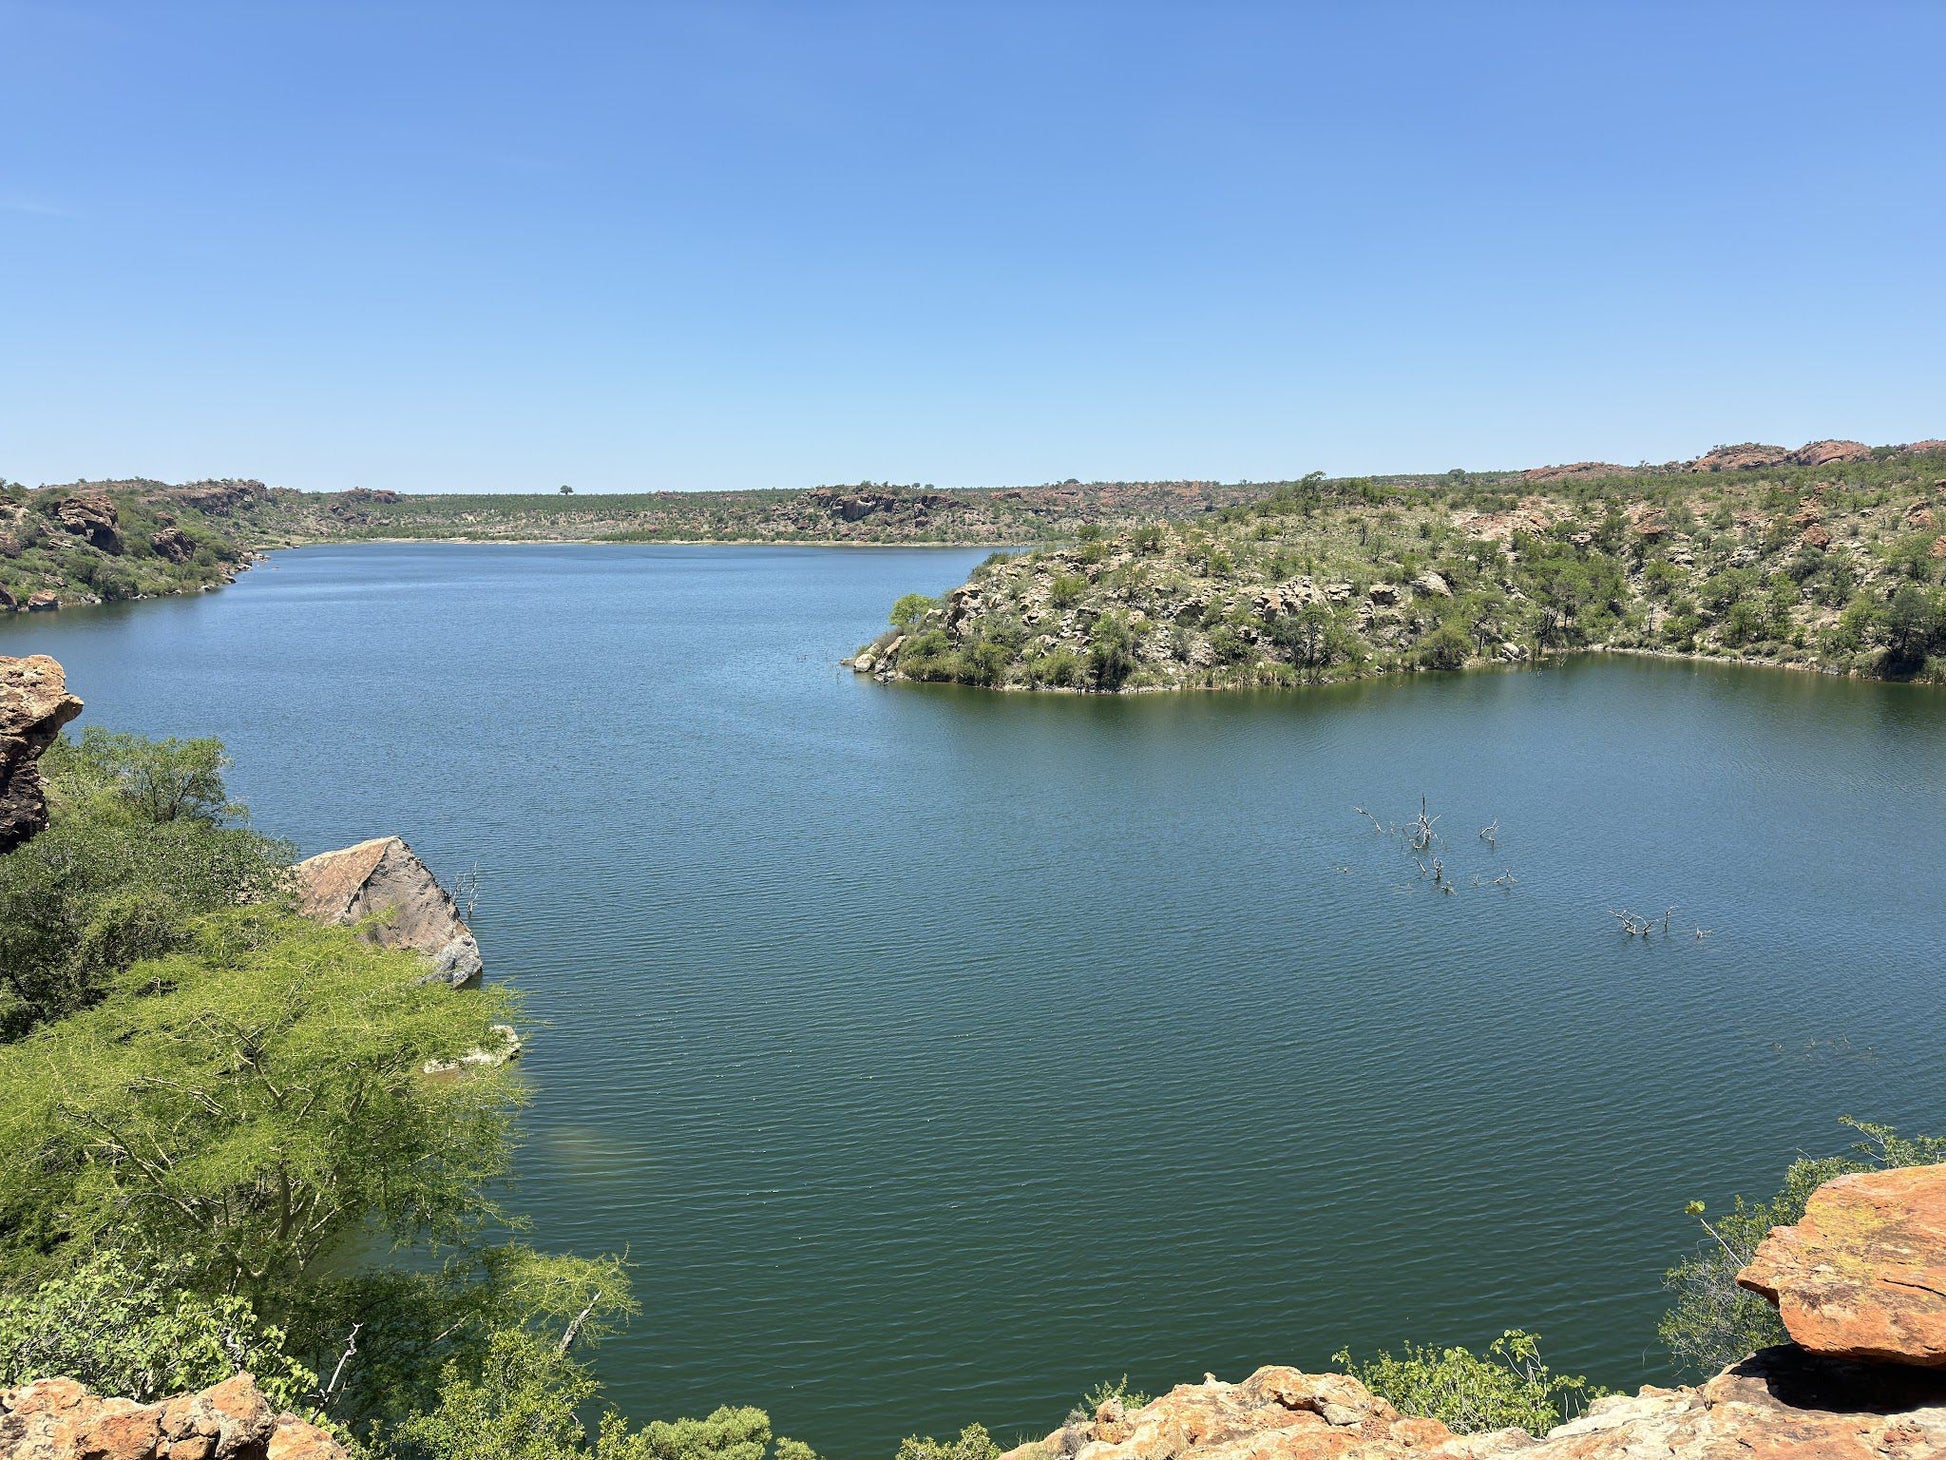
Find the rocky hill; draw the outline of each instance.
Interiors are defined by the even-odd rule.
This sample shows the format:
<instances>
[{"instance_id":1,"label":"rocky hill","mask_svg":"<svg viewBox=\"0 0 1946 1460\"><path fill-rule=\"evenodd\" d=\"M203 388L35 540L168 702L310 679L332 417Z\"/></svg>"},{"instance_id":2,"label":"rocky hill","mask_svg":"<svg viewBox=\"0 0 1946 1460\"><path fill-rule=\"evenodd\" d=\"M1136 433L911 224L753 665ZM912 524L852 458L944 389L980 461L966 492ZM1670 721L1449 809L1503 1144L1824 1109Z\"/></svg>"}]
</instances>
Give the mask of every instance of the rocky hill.
<instances>
[{"instance_id":1,"label":"rocky hill","mask_svg":"<svg viewBox=\"0 0 1946 1460\"><path fill-rule=\"evenodd\" d=\"M1004 689L1155 690L1286 685L1418 670L1525 662L1548 652L1597 648L1705 656L1872 676L1946 678L1946 443L1881 448L1824 440L1793 451L1757 446L1722 447L1694 461L1628 471L1592 462L1525 472L1388 481L1311 479L1283 485L1261 501L1188 521L1158 522L989 561L938 603L901 601L892 631L859 651L852 667L885 679L944 680Z\"/></svg>"},{"instance_id":2,"label":"rocky hill","mask_svg":"<svg viewBox=\"0 0 1946 1460\"><path fill-rule=\"evenodd\" d=\"M32 490L0 481L0 611L56 609L60 607L200 591L231 581L250 559L251 536L243 530L253 503L259 507L269 499L261 483L203 482L178 487L150 481L84 482Z\"/></svg>"}]
</instances>

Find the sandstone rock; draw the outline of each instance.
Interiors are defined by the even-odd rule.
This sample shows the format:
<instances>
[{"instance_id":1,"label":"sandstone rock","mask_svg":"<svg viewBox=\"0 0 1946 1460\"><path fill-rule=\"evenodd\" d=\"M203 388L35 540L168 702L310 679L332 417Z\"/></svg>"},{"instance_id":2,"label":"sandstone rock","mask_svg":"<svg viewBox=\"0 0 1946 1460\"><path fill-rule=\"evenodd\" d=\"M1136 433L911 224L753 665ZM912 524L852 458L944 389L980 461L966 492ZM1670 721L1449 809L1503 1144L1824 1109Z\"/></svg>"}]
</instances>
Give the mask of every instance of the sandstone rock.
<instances>
[{"instance_id":1,"label":"sandstone rock","mask_svg":"<svg viewBox=\"0 0 1946 1460\"><path fill-rule=\"evenodd\" d=\"M20 600L8 589L4 585L0 585L0 611L12 612L20 608Z\"/></svg>"},{"instance_id":2,"label":"sandstone rock","mask_svg":"<svg viewBox=\"0 0 1946 1460\"><path fill-rule=\"evenodd\" d=\"M1736 445L1718 446L1691 464L1689 469L1698 472L1711 472L1776 466L1787 462L1793 454L1783 447L1753 443L1742 443Z\"/></svg>"},{"instance_id":3,"label":"sandstone rock","mask_svg":"<svg viewBox=\"0 0 1946 1460\"><path fill-rule=\"evenodd\" d=\"M1821 525L1813 524L1805 529L1802 535L1802 540L1805 545L1820 550L1828 548L1832 540L1830 532Z\"/></svg>"},{"instance_id":4,"label":"sandstone rock","mask_svg":"<svg viewBox=\"0 0 1946 1460\"><path fill-rule=\"evenodd\" d=\"M1635 1396L1598 1400L1583 1417L1555 1429L1531 1448L1500 1451L1530 1460L1629 1460L1650 1455L1668 1460L1912 1460L1938 1455L1946 1444L1946 1386L1918 1371L1852 1366L1785 1346L1760 1351L1697 1388L1663 1389L1647 1386Z\"/></svg>"},{"instance_id":5,"label":"sandstone rock","mask_svg":"<svg viewBox=\"0 0 1946 1460\"><path fill-rule=\"evenodd\" d=\"M27 611L38 612L59 610L60 604L59 595L53 590L40 590L31 594L26 602Z\"/></svg>"},{"instance_id":6,"label":"sandstone rock","mask_svg":"<svg viewBox=\"0 0 1946 1460\"><path fill-rule=\"evenodd\" d=\"M1836 462L1852 462L1870 459L1872 448L1861 442L1846 440L1828 439L1808 443L1790 454L1789 460L1793 465L1818 466Z\"/></svg>"},{"instance_id":7,"label":"sandstone rock","mask_svg":"<svg viewBox=\"0 0 1946 1460\"><path fill-rule=\"evenodd\" d=\"M1790 1337L1805 1349L1829 1356L1946 1368L1946 1164L1855 1173L1828 1181L1810 1196L1804 1218L1794 1226L1774 1228L1736 1281L1777 1304Z\"/></svg>"},{"instance_id":8,"label":"sandstone rock","mask_svg":"<svg viewBox=\"0 0 1946 1460\"><path fill-rule=\"evenodd\" d=\"M324 1431L293 1416L275 1415L249 1374L243 1372L207 1390L145 1405L126 1399L94 1397L72 1380L51 1377L0 1393L0 1460L348 1460L347 1452Z\"/></svg>"},{"instance_id":9,"label":"sandstone rock","mask_svg":"<svg viewBox=\"0 0 1946 1460\"><path fill-rule=\"evenodd\" d=\"M178 528L170 525L152 535L150 542L155 551L170 562L179 565L188 561L194 554L194 545L191 539Z\"/></svg>"},{"instance_id":10,"label":"sandstone rock","mask_svg":"<svg viewBox=\"0 0 1946 1460\"><path fill-rule=\"evenodd\" d=\"M365 935L382 946L421 952L432 965L428 977L457 987L475 979L483 971L478 945L449 894L402 839L395 836L369 840L348 848L320 854L297 864L301 911L317 920L345 925L363 922Z\"/></svg>"},{"instance_id":11,"label":"sandstone rock","mask_svg":"<svg viewBox=\"0 0 1946 1460\"><path fill-rule=\"evenodd\" d=\"M1428 570L1412 580L1412 587L1419 593L1437 597L1452 598L1452 590L1444 578L1436 572Z\"/></svg>"},{"instance_id":12,"label":"sandstone rock","mask_svg":"<svg viewBox=\"0 0 1946 1460\"><path fill-rule=\"evenodd\" d=\"M119 532L117 511L111 499L101 494L82 494L70 497L61 502L55 512L55 518L65 530L83 536L93 547L111 554L120 554L123 550L123 543Z\"/></svg>"},{"instance_id":13,"label":"sandstone rock","mask_svg":"<svg viewBox=\"0 0 1946 1460\"><path fill-rule=\"evenodd\" d=\"M1904 454L1915 455L1924 455L1946 453L1946 440L1938 439L1929 439L1904 445L1898 449Z\"/></svg>"},{"instance_id":14,"label":"sandstone rock","mask_svg":"<svg viewBox=\"0 0 1946 1460\"><path fill-rule=\"evenodd\" d=\"M44 789L37 762L64 726L83 710L83 702L67 692L63 667L49 656L35 655L22 658L0 657L0 853L9 852L46 828L47 818Z\"/></svg>"},{"instance_id":15,"label":"sandstone rock","mask_svg":"<svg viewBox=\"0 0 1946 1460\"><path fill-rule=\"evenodd\" d=\"M1393 605L1399 601L1400 591L1397 585L1386 583L1376 583L1369 588L1366 596L1370 603L1377 605Z\"/></svg>"},{"instance_id":16,"label":"sandstone rock","mask_svg":"<svg viewBox=\"0 0 1946 1460\"><path fill-rule=\"evenodd\" d=\"M1606 1460L1921 1460L1946 1452L1946 1376L1895 1366L1856 1366L1786 1346L1762 1351L1697 1388L1643 1388L1638 1394L1597 1400L1586 1413L1538 1440L1517 1429L1456 1436L1434 1420L1404 1417L1353 1379L1277 1367L1262 1368L1243 1382L1180 1386L1141 1410L1076 1425L1009 1452L1002 1460L1211 1460Z\"/></svg>"}]
</instances>

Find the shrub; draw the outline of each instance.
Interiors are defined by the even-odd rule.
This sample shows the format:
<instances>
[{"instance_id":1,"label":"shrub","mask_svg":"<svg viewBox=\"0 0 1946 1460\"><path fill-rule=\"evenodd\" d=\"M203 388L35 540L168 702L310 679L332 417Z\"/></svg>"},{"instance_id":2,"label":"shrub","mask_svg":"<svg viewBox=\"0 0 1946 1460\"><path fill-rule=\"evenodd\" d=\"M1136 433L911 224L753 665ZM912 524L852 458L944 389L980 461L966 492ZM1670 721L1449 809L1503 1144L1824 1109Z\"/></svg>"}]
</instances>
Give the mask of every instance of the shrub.
<instances>
[{"instance_id":1,"label":"shrub","mask_svg":"<svg viewBox=\"0 0 1946 1460\"><path fill-rule=\"evenodd\" d=\"M1454 670L1464 667L1469 657L1471 642L1465 630L1455 624L1445 623L1425 637L1417 647L1418 660L1423 667L1440 670Z\"/></svg>"},{"instance_id":2,"label":"shrub","mask_svg":"<svg viewBox=\"0 0 1946 1460\"><path fill-rule=\"evenodd\" d=\"M1134 635L1127 622L1118 615L1105 613L1092 625L1088 665L1089 673L1095 688L1106 691L1118 689L1138 667L1134 651Z\"/></svg>"},{"instance_id":3,"label":"shrub","mask_svg":"<svg viewBox=\"0 0 1946 1460\"><path fill-rule=\"evenodd\" d=\"M1591 1386L1584 1377L1556 1374L1540 1360L1538 1339L1522 1330L1508 1330L1480 1355L1459 1346L1438 1349L1408 1344L1399 1358L1383 1350L1371 1362L1358 1362L1348 1350L1334 1354L1334 1363L1403 1413L1435 1419L1461 1434L1516 1427L1536 1435L1543 1434L1607 1391Z\"/></svg>"},{"instance_id":4,"label":"shrub","mask_svg":"<svg viewBox=\"0 0 1946 1460\"><path fill-rule=\"evenodd\" d=\"M1050 601L1055 608L1064 610L1073 606L1079 601L1087 585L1087 579L1083 575L1068 573L1055 573L1050 583Z\"/></svg>"},{"instance_id":5,"label":"shrub","mask_svg":"<svg viewBox=\"0 0 1946 1460\"><path fill-rule=\"evenodd\" d=\"M118 1251L108 1250L92 1256L85 1264L24 1294L0 1295L0 1389L47 1377L70 1377L99 1394L125 1397L146 1403L167 1395L209 1387L247 1368L267 1395L282 1406L298 1406L315 1388L318 1377L283 1353L283 1331L263 1324L244 1298L198 1294L180 1286L191 1264L180 1260L133 1264Z\"/></svg>"},{"instance_id":6,"label":"shrub","mask_svg":"<svg viewBox=\"0 0 1946 1460\"><path fill-rule=\"evenodd\" d=\"M997 1460L999 1448L982 1425L973 1424L965 1427L956 1440L941 1440L930 1437L909 1437L902 1442L896 1454L896 1460Z\"/></svg>"}]
</instances>

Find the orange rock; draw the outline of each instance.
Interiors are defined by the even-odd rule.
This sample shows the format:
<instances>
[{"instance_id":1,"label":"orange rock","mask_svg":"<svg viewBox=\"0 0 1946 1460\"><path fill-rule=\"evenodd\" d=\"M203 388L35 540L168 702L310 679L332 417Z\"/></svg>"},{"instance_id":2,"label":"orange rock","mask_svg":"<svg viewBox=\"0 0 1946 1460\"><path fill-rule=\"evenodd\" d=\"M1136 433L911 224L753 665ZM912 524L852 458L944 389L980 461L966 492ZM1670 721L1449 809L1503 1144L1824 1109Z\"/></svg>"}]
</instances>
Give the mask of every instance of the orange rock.
<instances>
[{"instance_id":1,"label":"orange rock","mask_svg":"<svg viewBox=\"0 0 1946 1460\"><path fill-rule=\"evenodd\" d=\"M1736 1281L1777 1304L1790 1337L1807 1350L1836 1357L1946 1368L1946 1164L1859 1173L1833 1179L1811 1195L1804 1218L1794 1226L1774 1228Z\"/></svg>"},{"instance_id":2,"label":"orange rock","mask_svg":"<svg viewBox=\"0 0 1946 1460\"><path fill-rule=\"evenodd\" d=\"M345 1451L328 1433L291 1415L275 1415L247 1372L204 1390L145 1406L128 1399L93 1397L73 1380L49 1378L0 1395L0 1460L350 1460Z\"/></svg>"}]
</instances>

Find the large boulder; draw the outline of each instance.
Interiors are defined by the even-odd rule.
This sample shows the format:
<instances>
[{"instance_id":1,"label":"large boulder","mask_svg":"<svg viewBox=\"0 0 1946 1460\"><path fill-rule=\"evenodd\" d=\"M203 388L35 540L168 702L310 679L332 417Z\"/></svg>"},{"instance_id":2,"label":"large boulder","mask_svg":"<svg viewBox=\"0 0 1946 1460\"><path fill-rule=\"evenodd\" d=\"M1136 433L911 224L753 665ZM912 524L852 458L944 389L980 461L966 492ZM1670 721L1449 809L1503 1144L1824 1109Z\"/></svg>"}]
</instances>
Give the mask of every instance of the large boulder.
<instances>
[{"instance_id":1,"label":"large boulder","mask_svg":"<svg viewBox=\"0 0 1946 1460\"><path fill-rule=\"evenodd\" d=\"M1823 1184L1810 1196L1804 1218L1793 1226L1773 1228L1736 1281L1776 1304L1793 1341L1809 1351L1840 1358L1946 1368L1946 1164L1854 1173Z\"/></svg>"},{"instance_id":2,"label":"large boulder","mask_svg":"<svg viewBox=\"0 0 1946 1460\"><path fill-rule=\"evenodd\" d=\"M423 955L432 966L427 978L459 986L478 978L483 968L478 945L452 898L402 838L394 836L374 839L309 858L297 865L301 911L317 920L341 925L362 924L363 934L381 946L413 950Z\"/></svg>"},{"instance_id":3,"label":"large boulder","mask_svg":"<svg viewBox=\"0 0 1946 1460\"><path fill-rule=\"evenodd\" d=\"M64 670L57 661L43 654L18 658L0 656L0 853L11 851L47 827L45 793L37 762L64 726L82 711L83 702L67 692Z\"/></svg>"},{"instance_id":4,"label":"large boulder","mask_svg":"<svg viewBox=\"0 0 1946 1460\"><path fill-rule=\"evenodd\" d=\"M0 1460L350 1460L347 1451L325 1431L292 1415L276 1413L246 1372L207 1389L144 1405L128 1399L92 1396L79 1383L63 1378L44 1379L0 1393Z\"/></svg>"}]
</instances>

